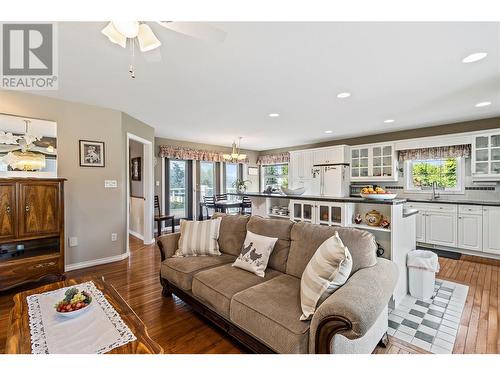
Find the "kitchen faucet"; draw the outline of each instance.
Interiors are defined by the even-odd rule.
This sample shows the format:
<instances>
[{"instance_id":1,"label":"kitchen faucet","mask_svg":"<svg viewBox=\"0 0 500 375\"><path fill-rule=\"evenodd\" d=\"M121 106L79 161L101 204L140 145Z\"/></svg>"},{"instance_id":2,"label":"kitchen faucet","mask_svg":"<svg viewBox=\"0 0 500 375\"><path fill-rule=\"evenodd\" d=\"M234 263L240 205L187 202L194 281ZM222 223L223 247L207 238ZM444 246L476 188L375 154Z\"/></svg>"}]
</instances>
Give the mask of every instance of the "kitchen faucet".
<instances>
[{"instance_id":1,"label":"kitchen faucet","mask_svg":"<svg viewBox=\"0 0 500 375\"><path fill-rule=\"evenodd\" d=\"M436 193L437 186L437 182L435 180L432 184L432 198L430 199L435 200L440 198L440 197L439 193Z\"/></svg>"}]
</instances>

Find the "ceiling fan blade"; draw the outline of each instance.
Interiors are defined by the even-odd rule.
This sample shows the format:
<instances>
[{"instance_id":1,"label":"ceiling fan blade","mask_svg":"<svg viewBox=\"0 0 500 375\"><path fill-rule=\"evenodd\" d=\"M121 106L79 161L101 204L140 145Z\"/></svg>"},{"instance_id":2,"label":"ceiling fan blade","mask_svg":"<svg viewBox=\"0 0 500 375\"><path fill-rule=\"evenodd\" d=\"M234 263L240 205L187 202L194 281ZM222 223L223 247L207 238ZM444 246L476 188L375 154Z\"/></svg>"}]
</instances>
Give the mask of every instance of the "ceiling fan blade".
<instances>
[{"instance_id":1,"label":"ceiling fan blade","mask_svg":"<svg viewBox=\"0 0 500 375\"><path fill-rule=\"evenodd\" d=\"M192 22L175 22L159 21L158 23L162 26L166 28L177 32L186 35L197 38L203 40L214 42L221 43L225 40L227 33L222 30L204 23Z\"/></svg>"}]
</instances>

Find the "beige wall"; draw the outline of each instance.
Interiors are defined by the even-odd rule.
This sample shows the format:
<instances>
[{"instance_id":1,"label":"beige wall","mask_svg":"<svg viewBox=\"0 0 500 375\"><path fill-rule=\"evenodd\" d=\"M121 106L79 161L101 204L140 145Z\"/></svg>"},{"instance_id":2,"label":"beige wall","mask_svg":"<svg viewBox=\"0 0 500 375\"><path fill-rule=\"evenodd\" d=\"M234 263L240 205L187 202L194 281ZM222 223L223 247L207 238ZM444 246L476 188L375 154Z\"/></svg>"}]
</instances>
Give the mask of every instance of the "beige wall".
<instances>
[{"instance_id":1,"label":"beige wall","mask_svg":"<svg viewBox=\"0 0 500 375\"><path fill-rule=\"evenodd\" d=\"M355 145L392 141L449 134L500 128L500 117L494 118L483 119L456 123L399 131L384 133L383 132L367 136L347 138L327 141L319 143L302 145L293 147L264 150L259 153L259 155L272 154L289 151L338 145L342 144Z\"/></svg>"},{"instance_id":2,"label":"beige wall","mask_svg":"<svg viewBox=\"0 0 500 375\"><path fill-rule=\"evenodd\" d=\"M0 113L52 120L57 122L58 146L58 176L68 179L65 185L66 237L74 236L78 237L79 245L71 248L66 245L66 261L67 265L120 255L126 251L126 164L126 131L154 140L154 129L118 111L19 92L0 90ZM105 168L79 167L78 144L81 139L105 142ZM104 189L104 183L106 179L117 180L118 188ZM111 242L111 233L117 233L118 238L116 242Z\"/></svg>"}]
</instances>

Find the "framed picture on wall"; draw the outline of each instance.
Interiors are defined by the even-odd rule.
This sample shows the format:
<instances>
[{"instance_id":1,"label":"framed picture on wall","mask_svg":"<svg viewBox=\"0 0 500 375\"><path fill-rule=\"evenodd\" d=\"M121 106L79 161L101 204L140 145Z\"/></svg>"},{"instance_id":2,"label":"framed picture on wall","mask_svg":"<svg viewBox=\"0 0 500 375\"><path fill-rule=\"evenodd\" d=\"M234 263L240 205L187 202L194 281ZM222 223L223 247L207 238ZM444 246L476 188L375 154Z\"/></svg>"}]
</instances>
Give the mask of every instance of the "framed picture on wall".
<instances>
[{"instance_id":1,"label":"framed picture on wall","mask_svg":"<svg viewBox=\"0 0 500 375\"><path fill-rule=\"evenodd\" d=\"M131 179L134 181L141 181L141 157L136 157L131 159Z\"/></svg>"},{"instance_id":2,"label":"framed picture on wall","mask_svg":"<svg viewBox=\"0 0 500 375\"><path fill-rule=\"evenodd\" d=\"M104 142L84 140L79 140L80 150L80 167L105 167L105 146Z\"/></svg>"}]
</instances>

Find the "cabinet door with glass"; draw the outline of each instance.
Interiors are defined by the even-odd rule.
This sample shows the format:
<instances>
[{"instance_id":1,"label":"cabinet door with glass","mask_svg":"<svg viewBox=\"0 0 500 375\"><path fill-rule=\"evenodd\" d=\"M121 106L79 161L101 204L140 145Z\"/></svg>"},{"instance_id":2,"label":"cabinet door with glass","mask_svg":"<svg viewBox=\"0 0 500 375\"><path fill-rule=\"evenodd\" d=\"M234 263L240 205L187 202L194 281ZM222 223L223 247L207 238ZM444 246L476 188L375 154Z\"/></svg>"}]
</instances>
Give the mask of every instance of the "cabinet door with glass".
<instances>
[{"instance_id":1,"label":"cabinet door with glass","mask_svg":"<svg viewBox=\"0 0 500 375\"><path fill-rule=\"evenodd\" d=\"M317 202L311 201L295 200L291 200L289 204L290 216L290 220L297 222L304 222L315 223L316 219L315 208Z\"/></svg>"},{"instance_id":2,"label":"cabinet door with glass","mask_svg":"<svg viewBox=\"0 0 500 375\"><path fill-rule=\"evenodd\" d=\"M372 153L371 162L371 176L375 177L379 180L392 179L395 173L394 168L394 154L392 145L378 145L371 148Z\"/></svg>"},{"instance_id":3,"label":"cabinet door with glass","mask_svg":"<svg viewBox=\"0 0 500 375\"><path fill-rule=\"evenodd\" d=\"M473 179L494 180L500 180L500 134L486 134L474 137L472 155L472 167Z\"/></svg>"},{"instance_id":4,"label":"cabinet door with glass","mask_svg":"<svg viewBox=\"0 0 500 375\"><path fill-rule=\"evenodd\" d=\"M364 147L360 148L351 148L351 180L361 180L366 179L369 175L369 155L370 147Z\"/></svg>"},{"instance_id":5,"label":"cabinet door with glass","mask_svg":"<svg viewBox=\"0 0 500 375\"><path fill-rule=\"evenodd\" d=\"M317 223L321 225L336 226L346 226L346 204L338 203L318 202L316 207L317 213L316 212Z\"/></svg>"}]
</instances>

